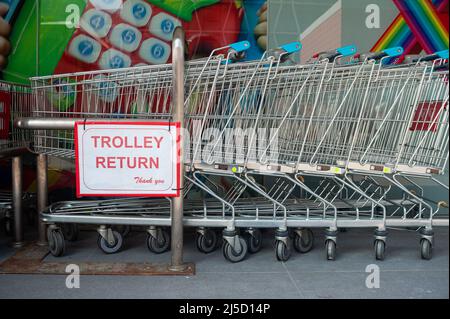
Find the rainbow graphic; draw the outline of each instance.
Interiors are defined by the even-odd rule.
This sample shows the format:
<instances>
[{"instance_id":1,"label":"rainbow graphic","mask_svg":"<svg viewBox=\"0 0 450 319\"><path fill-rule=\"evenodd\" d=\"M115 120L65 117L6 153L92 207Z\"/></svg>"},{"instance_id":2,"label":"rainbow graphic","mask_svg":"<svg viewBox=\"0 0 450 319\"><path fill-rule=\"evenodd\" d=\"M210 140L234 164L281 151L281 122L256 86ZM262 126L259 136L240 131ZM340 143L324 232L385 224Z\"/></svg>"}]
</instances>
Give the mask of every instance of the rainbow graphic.
<instances>
[{"instance_id":1,"label":"rainbow graphic","mask_svg":"<svg viewBox=\"0 0 450 319\"><path fill-rule=\"evenodd\" d=\"M401 12L370 51L374 52L378 52L388 48L400 46L404 48L406 54L419 50L420 52L420 47L424 49L426 53L430 54L438 51L445 50L449 48L448 30L446 29L437 12L443 12L448 6L449 0L393 0L395 4Z\"/></svg>"}]
</instances>

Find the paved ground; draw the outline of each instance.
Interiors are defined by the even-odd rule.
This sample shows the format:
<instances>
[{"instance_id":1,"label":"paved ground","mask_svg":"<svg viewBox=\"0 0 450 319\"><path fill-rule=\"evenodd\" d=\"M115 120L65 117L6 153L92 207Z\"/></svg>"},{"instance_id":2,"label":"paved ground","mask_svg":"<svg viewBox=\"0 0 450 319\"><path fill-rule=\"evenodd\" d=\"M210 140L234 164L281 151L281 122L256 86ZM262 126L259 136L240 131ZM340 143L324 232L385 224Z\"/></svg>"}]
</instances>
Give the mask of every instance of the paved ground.
<instances>
[{"instance_id":1,"label":"paved ground","mask_svg":"<svg viewBox=\"0 0 450 319\"><path fill-rule=\"evenodd\" d=\"M196 298L336 298L449 298L449 228L436 229L434 257L431 261L420 260L419 253L418 236L415 232L391 230L389 234L386 261L376 262L373 255L372 244L373 239L371 230L352 230L338 235L338 259L333 262L325 261L322 232L316 231L316 240L315 249L306 255L294 254L288 262L284 263L277 262L271 247L272 234L266 234L264 248L260 253L248 257L245 261L238 264L231 264L225 261L220 250L210 255L205 255L198 252L194 245L193 235L186 235L186 246L185 259L196 263L198 275L191 277L86 276L81 277L81 289L66 289L64 276L18 275L0 275L0 298ZM115 255L104 255L97 247L95 234L91 232L82 232L78 243L68 245L67 255L57 260L72 263L79 261L167 262L171 258L169 253L157 256L150 253L145 246L145 233L133 233L126 239L125 250ZM366 267L372 263L380 267L380 289L368 289L365 284L367 276ZM0 262L14 251L6 246L6 239L0 236ZM55 259L47 257L48 262Z\"/></svg>"}]
</instances>

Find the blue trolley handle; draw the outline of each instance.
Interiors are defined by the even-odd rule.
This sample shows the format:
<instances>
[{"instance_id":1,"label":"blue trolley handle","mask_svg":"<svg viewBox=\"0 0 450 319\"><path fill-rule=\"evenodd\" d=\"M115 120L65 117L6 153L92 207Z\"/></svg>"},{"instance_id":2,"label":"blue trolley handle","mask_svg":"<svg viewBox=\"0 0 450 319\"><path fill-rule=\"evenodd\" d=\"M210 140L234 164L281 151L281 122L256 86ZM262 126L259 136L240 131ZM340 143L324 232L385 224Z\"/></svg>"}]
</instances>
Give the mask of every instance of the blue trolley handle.
<instances>
[{"instance_id":1,"label":"blue trolley handle","mask_svg":"<svg viewBox=\"0 0 450 319\"><path fill-rule=\"evenodd\" d=\"M447 62L441 65L435 66L434 70L437 71L448 71L449 69L449 63Z\"/></svg>"},{"instance_id":2,"label":"blue trolley handle","mask_svg":"<svg viewBox=\"0 0 450 319\"><path fill-rule=\"evenodd\" d=\"M387 49L386 49L380 52L377 52L369 54L367 57L368 60L373 60L378 61L387 58L392 58L397 57L403 55L404 51L405 50L401 47L395 47Z\"/></svg>"},{"instance_id":3,"label":"blue trolley handle","mask_svg":"<svg viewBox=\"0 0 450 319\"><path fill-rule=\"evenodd\" d=\"M328 60L330 62L334 62L336 58L340 57L344 57L353 56L357 53L357 47L354 45L349 45L337 49L333 51L330 51L318 53L313 56L313 58L319 58Z\"/></svg>"},{"instance_id":4,"label":"blue trolley handle","mask_svg":"<svg viewBox=\"0 0 450 319\"><path fill-rule=\"evenodd\" d=\"M289 59L291 55L302 50L302 44L299 42L292 42L287 44L282 45L278 48L270 51L268 52L268 56L270 56L274 58L278 61L282 63L286 62Z\"/></svg>"},{"instance_id":5,"label":"blue trolley handle","mask_svg":"<svg viewBox=\"0 0 450 319\"><path fill-rule=\"evenodd\" d=\"M432 54L416 58L411 61L415 63L420 62L429 62L441 59L442 60L448 60L449 58L449 50L444 50L442 51L436 52Z\"/></svg>"},{"instance_id":6,"label":"blue trolley handle","mask_svg":"<svg viewBox=\"0 0 450 319\"><path fill-rule=\"evenodd\" d=\"M247 41L243 41L241 42L234 43L230 45L229 44L228 58L233 62L238 61L244 59L246 55L246 51L251 47L250 43Z\"/></svg>"}]
</instances>

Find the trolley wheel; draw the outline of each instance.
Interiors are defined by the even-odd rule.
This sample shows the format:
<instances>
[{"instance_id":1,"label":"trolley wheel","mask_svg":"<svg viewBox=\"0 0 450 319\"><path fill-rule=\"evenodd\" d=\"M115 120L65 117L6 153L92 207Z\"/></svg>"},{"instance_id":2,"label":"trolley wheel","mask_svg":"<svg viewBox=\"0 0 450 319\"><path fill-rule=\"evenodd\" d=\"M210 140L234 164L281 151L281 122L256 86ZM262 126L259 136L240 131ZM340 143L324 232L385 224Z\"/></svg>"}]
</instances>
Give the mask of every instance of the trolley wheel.
<instances>
[{"instance_id":1,"label":"trolley wheel","mask_svg":"<svg viewBox=\"0 0 450 319\"><path fill-rule=\"evenodd\" d=\"M65 251L65 243L64 236L63 232L59 229L50 229L47 234L48 240L49 250L52 255L56 257L60 257L64 255Z\"/></svg>"},{"instance_id":2,"label":"trolley wheel","mask_svg":"<svg viewBox=\"0 0 450 319\"><path fill-rule=\"evenodd\" d=\"M198 234L197 237L196 244L199 251L203 253L207 254L211 253L216 250L217 246L217 242L218 240L216 232L212 230L208 229L206 229L203 234Z\"/></svg>"},{"instance_id":3,"label":"trolley wheel","mask_svg":"<svg viewBox=\"0 0 450 319\"><path fill-rule=\"evenodd\" d=\"M385 242L382 240L375 240L374 246L376 259L381 261L385 259Z\"/></svg>"},{"instance_id":4,"label":"trolley wheel","mask_svg":"<svg viewBox=\"0 0 450 319\"><path fill-rule=\"evenodd\" d=\"M327 260L335 260L336 256L336 243L332 240L328 239L325 243Z\"/></svg>"},{"instance_id":5,"label":"trolley wheel","mask_svg":"<svg viewBox=\"0 0 450 319\"><path fill-rule=\"evenodd\" d=\"M106 254L113 254L118 252L122 247L123 243L123 239L122 235L118 232L114 230L113 229L114 244L111 244L106 241L100 234L98 237L98 242L97 242L100 249Z\"/></svg>"},{"instance_id":6,"label":"trolley wheel","mask_svg":"<svg viewBox=\"0 0 450 319\"><path fill-rule=\"evenodd\" d=\"M314 237L313 232L309 229L302 229L301 232L301 235L297 234L299 233L295 233L294 240L294 248L300 253L306 253L312 250L314 243Z\"/></svg>"},{"instance_id":7,"label":"trolley wheel","mask_svg":"<svg viewBox=\"0 0 450 319\"><path fill-rule=\"evenodd\" d=\"M245 237L247 241L248 247L248 251L253 254L258 252L261 250L262 246L262 234L260 230L254 228L253 233L254 234L247 233Z\"/></svg>"},{"instance_id":8,"label":"trolley wheel","mask_svg":"<svg viewBox=\"0 0 450 319\"><path fill-rule=\"evenodd\" d=\"M147 246L150 251L156 254L161 254L169 250L170 244L170 237L169 233L165 230L161 230L160 236L158 236L159 238L154 237L149 234L147 238Z\"/></svg>"},{"instance_id":9,"label":"trolley wheel","mask_svg":"<svg viewBox=\"0 0 450 319\"><path fill-rule=\"evenodd\" d=\"M112 228L112 229L118 231L124 238L128 236L131 231L131 226L127 225L117 225Z\"/></svg>"},{"instance_id":10,"label":"trolley wheel","mask_svg":"<svg viewBox=\"0 0 450 319\"><path fill-rule=\"evenodd\" d=\"M4 228L6 236L8 236L8 237L13 235L13 220L10 218L5 218L4 223Z\"/></svg>"},{"instance_id":11,"label":"trolley wheel","mask_svg":"<svg viewBox=\"0 0 450 319\"><path fill-rule=\"evenodd\" d=\"M284 262L288 261L291 255L291 251L290 249L283 241L277 240L276 245L276 256L278 261L280 261Z\"/></svg>"},{"instance_id":12,"label":"trolley wheel","mask_svg":"<svg viewBox=\"0 0 450 319\"><path fill-rule=\"evenodd\" d=\"M432 245L429 239L421 239L420 243L421 247L421 258L425 260L431 260L432 258Z\"/></svg>"},{"instance_id":13,"label":"trolley wheel","mask_svg":"<svg viewBox=\"0 0 450 319\"><path fill-rule=\"evenodd\" d=\"M223 248L223 254L225 258L229 261L233 263L237 263L240 262L246 258L248 251L247 241L240 237L239 238L242 250L239 253L235 251L231 245L226 241L224 241Z\"/></svg>"},{"instance_id":14,"label":"trolley wheel","mask_svg":"<svg viewBox=\"0 0 450 319\"><path fill-rule=\"evenodd\" d=\"M70 242L73 242L77 240L79 235L79 229L78 225L74 224L64 224L63 226L62 224L62 229L65 239L66 239Z\"/></svg>"}]
</instances>

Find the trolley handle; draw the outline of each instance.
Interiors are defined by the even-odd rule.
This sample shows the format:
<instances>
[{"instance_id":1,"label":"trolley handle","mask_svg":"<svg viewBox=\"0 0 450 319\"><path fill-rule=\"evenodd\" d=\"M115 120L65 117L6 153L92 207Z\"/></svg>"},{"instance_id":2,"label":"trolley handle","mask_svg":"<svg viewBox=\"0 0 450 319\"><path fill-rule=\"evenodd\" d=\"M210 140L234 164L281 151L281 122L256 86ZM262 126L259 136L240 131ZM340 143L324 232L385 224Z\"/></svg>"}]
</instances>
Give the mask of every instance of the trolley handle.
<instances>
[{"instance_id":1,"label":"trolley handle","mask_svg":"<svg viewBox=\"0 0 450 319\"><path fill-rule=\"evenodd\" d=\"M435 66L434 69L436 71L448 71L449 69L449 64L448 62L440 65Z\"/></svg>"},{"instance_id":2,"label":"trolley handle","mask_svg":"<svg viewBox=\"0 0 450 319\"><path fill-rule=\"evenodd\" d=\"M232 61L238 61L244 59L246 55L246 51L251 47L250 43L247 41L243 41L241 42L234 43L230 45L229 44L228 59Z\"/></svg>"},{"instance_id":3,"label":"trolley handle","mask_svg":"<svg viewBox=\"0 0 450 319\"><path fill-rule=\"evenodd\" d=\"M448 60L449 58L449 50L444 50L442 51L436 52L433 54L428 55L416 58L411 61L415 63L420 62L429 62L441 59L442 60Z\"/></svg>"},{"instance_id":4,"label":"trolley handle","mask_svg":"<svg viewBox=\"0 0 450 319\"><path fill-rule=\"evenodd\" d=\"M444 201L439 201L437 205L439 206L437 207L448 208L449 208L449 206L448 202Z\"/></svg>"},{"instance_id":5,"label":"trolley handle","mask_svg":"<svg viewBox=\"0 0 450 319\"><path fill-rule=\"evenodd\" d=\"M286 62L290 57L293 54L300 51L302 48L302 44L299 42L293 42L283 45L280 46L280 47L269 52L268 51L268 56L270 56L274 58L278 61L282 63Z\"/></svg>"},{"instance_id":6,"label":"trolley handle","mask_svg":"<svg viewBox=\"0 0 450 319\"><path fill-rule=\"evenodd\" d=\"M326 59L330 62L334 62L336 58L341 57L345 57L355 55L357 52L357 47L354 45L349 45L337 49L333 51L329 51L317 53L312 57L315 59Z\"/></svg>"},{"instance_id":7,"label":"trolley handle","mask_svg":"<svg viewBox=\"0 0 450 319\"><path fill-rule=\"evenodd\" d=\"M392 48L386 49L380 52L376 52L368 55L367 58L369 60L374 60L376 61L381 60L385 58L392 58L397 57L403 55L404 51L405 50L401 47L394 47Z\"/></svg>"}]
</instances>

